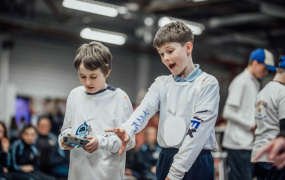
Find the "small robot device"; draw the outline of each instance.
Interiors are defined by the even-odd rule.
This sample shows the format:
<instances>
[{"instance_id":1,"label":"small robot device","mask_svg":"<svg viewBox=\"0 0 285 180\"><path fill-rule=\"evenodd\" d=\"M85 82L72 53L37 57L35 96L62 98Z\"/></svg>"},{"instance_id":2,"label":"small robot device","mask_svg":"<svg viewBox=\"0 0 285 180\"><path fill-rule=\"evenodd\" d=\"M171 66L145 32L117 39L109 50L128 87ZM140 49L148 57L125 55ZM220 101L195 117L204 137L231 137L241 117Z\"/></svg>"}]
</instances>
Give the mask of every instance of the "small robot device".
<instances>
[{"instance_id":1,"label":"small robot device","mask_svg":"<svg viewBox=\"0 0 285 180\"><path fill-rule=\"evenodd\" d=\"M85 121L82 125L80 125L75 134L76 136L77 137L72 137L69 133L68 135L63 137L63 144L65 145L69 145L74 146L78 148L80 147L84 147L88 142L89 144L89 140L85 138L91 133L92 129L90 125L89 127Z\"/></svg>"},{"instance_id":2,"label":"small robot device","mask_svg":"<svg viewBox=\"0 0 285 180\"><path fill-rule=\"evenodd\" d=\"M88 142L89 144L89 140L85 139L86 138L73 137L69 135L65 136L63 138L63 144L65 145L69 145L77 147L84 147Z\"/></svg>"}]
</instances>

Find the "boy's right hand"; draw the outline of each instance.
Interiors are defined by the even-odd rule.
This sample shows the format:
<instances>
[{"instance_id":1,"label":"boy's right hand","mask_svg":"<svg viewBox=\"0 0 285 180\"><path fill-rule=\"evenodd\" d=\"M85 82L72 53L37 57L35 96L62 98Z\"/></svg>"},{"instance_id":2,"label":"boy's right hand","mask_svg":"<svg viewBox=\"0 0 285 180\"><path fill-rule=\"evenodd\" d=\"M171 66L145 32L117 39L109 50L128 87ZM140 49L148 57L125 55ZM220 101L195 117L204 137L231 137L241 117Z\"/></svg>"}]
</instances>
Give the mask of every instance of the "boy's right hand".
<instances>
[{"instance_id":1,"label":"boy's right hand","mask_svg":"<svg viewBox=\"0 0 285 180\"><path fill-rule=\"evenodd\" d=\"M34 171L34 167L31 165L24 165L20 167L21 170L28 173L29 172L30 172Z\"/></svg>"},{"instance_id":2,"label":"boy's right hand","mask_svg":"<svg viewBox=\"0 0 285 180\"><path fill-rule=\"evenodd\" d=\"M254 159L254 162L256 162L262 155L267 153L267 158L269 161L273 161L273 164L279 169L283 168L285 165L285 137L277 137L277 138L273 140L268 144L261 149L257 154Z\"/></svg>"},{"instance_id":3,"label":"boy's right hand","mask_svg":"<svg viewBox=\"0 0 285 180\"><path fill-rule=\"evenodd\" d=\"M10 144L8 139L4 137L3 137L1 141L1 144L2 150L5 154L6 153L9 151L9 144Z\"/></svg>"},{"instance_id":4,"label":"boy's right hand","mask_svg":"<svg viewBox=\"0 0 285 180\"><path fill-rule=\"evenodd\" d=\"M70 150L74 148L74 146L67 145L63 144L63 138L62 136L60 140L61 146L64 150ZM75 135L71 135L73 137L77 137Z\"/></svg>"},{"instance_id":5,"label":"boy's right hand","mask_svg":"<svg viewBox=\"0 0 285 180\"><path fill-rule=\"evenodd\" d=\"M125 150L127 145L130 140L130 136L129 135L124 129L118 128L113 128L115 129L105 130L105 132L114 132L118 135L122 142L122 146L120 150L119 151L119 155L121 155L124 151Z\"/></svg>"}]
</instances>

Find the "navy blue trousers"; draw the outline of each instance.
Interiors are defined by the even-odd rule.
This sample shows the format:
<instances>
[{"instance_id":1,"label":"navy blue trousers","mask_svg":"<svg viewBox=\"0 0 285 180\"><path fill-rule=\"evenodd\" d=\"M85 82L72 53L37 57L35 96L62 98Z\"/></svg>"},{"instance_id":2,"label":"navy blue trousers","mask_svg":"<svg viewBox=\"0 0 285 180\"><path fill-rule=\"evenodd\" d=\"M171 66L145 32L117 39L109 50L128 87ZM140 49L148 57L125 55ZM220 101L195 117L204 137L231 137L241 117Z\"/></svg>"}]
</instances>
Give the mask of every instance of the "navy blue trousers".
<instances>
[{"instance_id":1,"label":"navy blue trousers","mask_svg":"<svg viewBox=\"0 0 285 180\"><path fill-rule=\"evenodd\" d=\"M183 180L214 180L214 162L210 150L202 150L201 152L188 172L185 173ZM178 149L174 148L162 148L162 150L160 154L158 159L156 172L157 180L165 180L169 172L171 166L173 162L173 159L175 155L178 151Z\"/></svg>"},{"instance_id":2,"label":"navy blue trousers","mask_svg":"<svg viewBox=\"0 0 285 180\"><path fill-rule=\"evenodd\" d=\"M254 163L254 176L256 176L257 180L284 180L285 178L285 167L281 169L277 169L273 164L265 162L256 162L258 163Z\"/></svg>"},{"instance_id":3,"label":"navy blue trousers","mask_svg":"<svg viewBox=\"0 0 285 180\"><path fill-rule=\"evenodd\" d=\"M253 169L253 165L250 161L251 157L251 150L239 150L227 149L228 156L227 157L227 164L229 168L228 175L228 179L231 180L252 180Z\"/></svg>"}]
</instances>

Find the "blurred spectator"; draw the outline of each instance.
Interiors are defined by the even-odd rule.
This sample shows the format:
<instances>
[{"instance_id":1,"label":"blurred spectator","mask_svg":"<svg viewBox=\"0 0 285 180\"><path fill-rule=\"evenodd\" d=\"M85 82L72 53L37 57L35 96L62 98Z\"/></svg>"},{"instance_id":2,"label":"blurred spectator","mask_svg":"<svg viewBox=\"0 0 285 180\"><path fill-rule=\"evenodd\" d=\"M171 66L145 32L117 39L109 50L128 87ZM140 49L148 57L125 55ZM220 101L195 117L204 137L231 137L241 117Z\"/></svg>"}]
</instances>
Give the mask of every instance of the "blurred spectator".
<instances>
[{"instance_id":1,"label":"blurred spectator","mask_svg":"<svg viewBox=\"0 0 285 180\"><path fill-rule=\"evenodd\" d=\"M257 49L251 52L248 67L232 81L229 87L229 91L223 113L223 117L227 120L227 123L222 144L224 148L227 148L227 161L229 168L228 177L229 175L229 180L252 180L253 165L250 161L254 138L255 120L255 103L256 97L261 87L259 80L268 74L268 70L273 66L274 68L274 59L272 53L265 49Z\"/></svg>"},{"instance_id":2,"label":"blurred spectator","mask_svg":"<svg viewBox=\"0 0 285 180\"><path fill-rule=\"evenodd\" d=\"M32 179L37 180L54 180L56 179L42 172L38 169L38 150L34 144L37 135L36 128L29 124L24 126L20 133L20 135L21 139L18 140L13 143L11 150L12 167L15 172L16 173L18 178L22 180L28 180Z\"/></svg>"},{"instance_id":3,"label":"blurred spectator","mask_svg":"<svg viewBox=\"0 0 285 180\"><path fill-rule=\"evenodd\" d=\"M51 123L50 119L46 116L41 116L38 120L37 125L38 137L36 140L36 146L39 152L39 169L44 172L48 174L50 174L51 173L49 164L50 154L53 148L55 148L55 147L57 143L57 138L54 134L50 132L51 130Z\"/></svg>"},{"instance_id":4,"label":"blurred spectator","mask_svg":"<svg viewBox=\"0 0 285 180\"><path fill-rule=\"evenodd\" d=\"M254 146L252 152L252 161L260 149L265 146L271 141L276 138L279 132L285 131L285 56L282 57L284 58L280 58L279 64L276 69L276 73L272 81L269 82L261 91L257 96L256 105L256 109L255 118L257 127L255 131L255 137ZM268 159L265 155L256 162L254 162L254 173L258 180L285 180L285 168L280 170L276 168L273 164L280 161L285 161L285 157L280 156L280 159L272 160L274 159ZM275 140L276 142L281 140Z\"/></svg>"},{"instance_id":5,"label":"blurred spectator","mask_svg":"<svg viewBox=\"0 0 285 180\"><path fill-rule=\"evenodd\" d=\"M18 126L18 130L21 131L26 124L26 120L24 116L23 115L20 119L19 125Z\"/></svg>"},{"instance_id":6,"label":"blurred spectator","mask_svg":"<svg viewBox=\"0 0 285 180\"><path fill-rule=\"evenodd\" d=\"M126 152L126 163L125 167L126 165L125 172L125 179L135 179L139 180L142 179L142 173L140 168L137 162L137 158L135 149L134 148ZM134 178L131 178L132 177Z\"/></svg>"},{"instance_id":7,"label":"blurred spectator","mask_svg":"<svg viewBox=\"0 0 285 180\"><path fill-rule=\"evenodd\" d=\"M8 174L8 169L11 163L10 159L9 146L10 143L9 142L8 135L6 127L4 123L0 121L0 179L4 178L8 180L12 179L12 176Z\"/></svg>"},{"instance_id":8,"label":"blurred spectator","mask_svg":"<svg viewBox=\"0 0 285 180\"><path fill-rule=\"evenodd\" d=\"M61 127L63 123L64 116L63 107L63 102L59 99L54 99L53 101L52 99L50 103L48 115L51 121L51 128L52 126L51 132L57 136L60 134Z\"/></svg>"},{"instance_id":9,"label":"blurred spectator","mask_svg":"<svg viewBox=\"0 0 285 180\"><path fill-rule=\"evenodd\" d=\"M145 130L145 144L142 145L140 149L137 153L137 161L139 166L143 173L144 178L142 179L155 180L156 180L156 164L158 160L159 156L160 151L161 153L161 148L162 147L158 146L156 139L157 135L157 129L154 127L147 127Z\"/></svg>"},{"instance_id":10,"label":"blurred spectator","mask_svg":"<svg viewBox=\"0 0 285 180\"><path fill-rule=\"evenodd\" d=\"M58 142L55 147L52 150L49 157L49 165L51 169L51 175L53 175L55 177L60 178L67 179L68 175L69 167L70 155L70 151L68 150L64 150L60 148Z\"/></svg>"},{"instance_id":11,"label":"blurred spectator","mask_svg":"<svg viewBox=\"0 0 285 180\"><path fill-rule=\"evenodd\" d=\"M9 130L10 136L10 140L11 144L16 140L19 138L19 131L15 116L14 115L11 119L11 124Z\"/></svg>"}]
</instances>

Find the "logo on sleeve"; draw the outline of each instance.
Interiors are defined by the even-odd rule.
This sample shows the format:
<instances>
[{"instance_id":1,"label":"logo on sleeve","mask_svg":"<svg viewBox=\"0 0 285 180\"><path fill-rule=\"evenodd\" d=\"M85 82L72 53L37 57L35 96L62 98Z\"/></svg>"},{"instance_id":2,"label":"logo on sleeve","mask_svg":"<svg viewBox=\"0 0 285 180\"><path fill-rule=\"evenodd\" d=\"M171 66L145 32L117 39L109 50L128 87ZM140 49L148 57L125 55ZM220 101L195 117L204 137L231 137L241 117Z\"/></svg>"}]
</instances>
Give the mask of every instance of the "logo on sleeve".
<instances>
[{"instance_id":1,"label":"logo on sleeve","mask_svg":"<svg viewBox=\"0 0 285 180\"><path fill-rule=\"evenodd\" d=\"M193 133L196 132L196 131L198 128L200 124L200 122L196 120L191 120L191 124L187 134L192 138L194 137Z\"/></svg>"}]
</instances>

